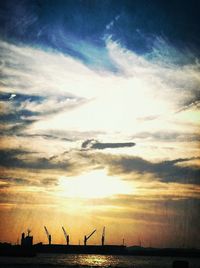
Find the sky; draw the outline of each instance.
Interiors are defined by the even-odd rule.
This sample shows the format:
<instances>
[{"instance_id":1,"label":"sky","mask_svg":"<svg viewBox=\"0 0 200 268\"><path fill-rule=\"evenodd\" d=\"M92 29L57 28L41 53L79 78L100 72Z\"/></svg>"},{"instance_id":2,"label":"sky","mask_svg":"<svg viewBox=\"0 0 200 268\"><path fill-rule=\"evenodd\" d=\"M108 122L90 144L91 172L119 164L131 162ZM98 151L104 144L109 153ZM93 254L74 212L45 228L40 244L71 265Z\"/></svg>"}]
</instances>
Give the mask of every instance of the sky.
<instances>
[{"instance_id":1,"label":"sky","mask_svg":"<svg viewBox=\"0 0 200 268\"><path fill-rule=\"evenodd\" d=\"M0 185L0 242L18 243L22 233L30 229L35 242L48 242L44 229L44 224L52 237L52 243L65 243L65 238L61 228L63 225L70 237L70 244L83 244L84 236L97 229L96 233L88 240L88 244L100 244L103 227L106 227L105 244L121 244L124 238L126 246L137 245L159 247L193 247L200 248L200 219L199 215L200 205L200 108L200 2L196 0L161 0L55 0L8 0L0 2Z\"/></svg>"}]
</instances>

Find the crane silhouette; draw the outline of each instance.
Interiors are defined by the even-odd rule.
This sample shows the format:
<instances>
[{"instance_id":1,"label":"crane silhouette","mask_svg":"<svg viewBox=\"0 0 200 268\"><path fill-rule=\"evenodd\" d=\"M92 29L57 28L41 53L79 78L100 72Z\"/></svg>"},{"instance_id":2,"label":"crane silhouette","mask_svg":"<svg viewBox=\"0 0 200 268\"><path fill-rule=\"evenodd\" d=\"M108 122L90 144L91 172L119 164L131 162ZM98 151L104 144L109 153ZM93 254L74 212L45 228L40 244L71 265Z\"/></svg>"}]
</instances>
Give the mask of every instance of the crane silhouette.
<instances>
[{"instance_id":1,"label":"crane silhouette","mask_svg":"<svg viewBox=\"0 0 200 268\"><path fill-rule=\"evenodd\" d=\"M105 227L103 227L102 237L101 242L102 242L102 246L104 246L105 236Z\"/></svg>"},{"instance_id":2,"label":"crane silhouette","mask_svg":"<svg viewBox=\"0 0 200 268\"><path fill-rule=\"evenodd\" d=\"M49 244L50 246L51 244L51 236L48 231L45 225L44 227L47 237Z\"/></svg>"},{"instance_id":3,"label":"crane silhouette","mask_svg":"<svg viewBox=\"0 0 200 268\"><path fill-rule=\"evenodd\" d=\"M62 229L66 240L67 245L69 245L69 235L67 235L67 234L63 226L62 225Z\"/></svg>"},{"instance_id":4,"label":"crane silhouette","mask_svg":"<svg viewBox=\"0 0 200 268\"><path fill-rule=\"evenodd\" d=\"M91 234L87 236L85 234L84 239L84 244L86 247L87 243L87 240L96 232L96 228Z\"/></svg>"}]
</instances>

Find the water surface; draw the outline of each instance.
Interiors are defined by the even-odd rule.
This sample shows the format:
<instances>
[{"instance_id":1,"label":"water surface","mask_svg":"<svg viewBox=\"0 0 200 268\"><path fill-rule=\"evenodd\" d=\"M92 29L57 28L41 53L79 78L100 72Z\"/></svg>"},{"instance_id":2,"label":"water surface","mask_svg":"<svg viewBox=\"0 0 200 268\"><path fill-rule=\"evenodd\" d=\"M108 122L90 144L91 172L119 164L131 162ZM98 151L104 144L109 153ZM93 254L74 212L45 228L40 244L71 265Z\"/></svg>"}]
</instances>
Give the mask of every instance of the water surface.
<instances>
[{"instance_id":1,"label":"water surface","mask_svg":"<svg viewBox=\"0 0 200 268\"><path fill-rule=\"evenodd\" d=\"M129 268L127 267L142 268L172 268L172 264L174 260L188 260L191 268L200 268L200 259L196 258L192 258L188 259L187 258L163 257L137 256L125 256L103 255L98 255L76 254L38 254L37 257L28 258L22 257L0 257L0 267L18 268L22 267L37 268L44 268L51 267L55 268L68 267L78 267L82 268L93 267L122 267Z\"/></svg>"}]
</instances>

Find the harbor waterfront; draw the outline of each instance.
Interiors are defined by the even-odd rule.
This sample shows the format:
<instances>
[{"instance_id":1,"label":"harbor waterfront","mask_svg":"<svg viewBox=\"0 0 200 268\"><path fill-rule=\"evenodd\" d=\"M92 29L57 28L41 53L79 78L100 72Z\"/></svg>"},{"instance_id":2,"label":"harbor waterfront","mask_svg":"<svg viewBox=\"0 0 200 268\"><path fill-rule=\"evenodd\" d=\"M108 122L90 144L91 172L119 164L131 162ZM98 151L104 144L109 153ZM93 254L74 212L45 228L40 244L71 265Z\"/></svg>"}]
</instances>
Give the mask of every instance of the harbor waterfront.
<instances>
[{"instance_id":1,"label":"harbor waterfront","mask_svg":"<svg viewBox=\"0 0 200 268\"><path fill-rule=\"evenodd\" d=\"M98 254L99 255L110 255L133 256L148 256L171 257L175 257L200 258L200 249L174 248L145 248L137 246L129 247L122 245L78 245L71 245L53 244L49 245L40 243L34 245L28 246L17 245L13 245L6 243L0 243L0 256L25 257L33 257L37 255L42 253L47 254L83 254L90 255L88 254L94 255Z\"/></svg>"},{"instance_id":2,"label":"harbor waterfront","mask_svg":"<svg viewBox=\"0 0 200 268\"><path fill-rule=\"evenodd\" d=\"M45 226L45 231L47 235L48 240L49 244L44 244L41 242L33 244L33 236L30 235L31 231L29 228L26 236L24 232L21 235L21 245L13 245L9 243L0 243L0 256L28 257L35 257L38 253L55 254L57 253L62 254L89 254L112 255L125 255L142 256L177 257L200 258L200 249L190 248L157 248L137 246L130 246L128 247L124 245L124 240L122 245L105 244L105 228L104 226L100 245L87 245L87 240L92 236L96 229L89 235L84 237L84 244L82 245L69 244L69 237L65 230L64 234L66 238L66 244L51 244L51 236Z\"/></svg>"}]
</instances>

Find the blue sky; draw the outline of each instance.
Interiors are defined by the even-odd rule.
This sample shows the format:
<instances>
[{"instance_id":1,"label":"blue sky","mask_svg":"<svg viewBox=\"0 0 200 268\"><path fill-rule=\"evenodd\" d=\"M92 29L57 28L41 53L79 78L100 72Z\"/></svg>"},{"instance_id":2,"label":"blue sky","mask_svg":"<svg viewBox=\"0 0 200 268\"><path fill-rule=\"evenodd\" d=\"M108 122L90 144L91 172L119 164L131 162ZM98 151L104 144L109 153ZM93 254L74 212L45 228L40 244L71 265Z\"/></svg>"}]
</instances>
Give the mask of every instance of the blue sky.
<instances>
[{"instance_id":1,"label":"blue sky","mask_svg":"<svg viewBox=\"0 0 200 268\"><path fill-rule=\"evenodd\" d=\"M3 39L9 40L41 47L45 49L50 48L54 49L81 59L87 64L106 65L106 61L109 61L105 45L105 38L112 37L112 40L119 42L125 47L139 54L152 54L156 45L158 37L163 39L182 51L190 49L199 56L199 39L198 35L199 31L199 5L198 1L173 1L173 3L165 1L74 1L7 1L2 3L1 14L1 35Z\"/></svg>"},{"instance_id":2,"label":"blue sky","mask_svg":"<svg viewBox=\"0 0 200 268\"><path fill-rule=\"evenodd\" d=\"M103 225L110 226L110 243L118 243L122 236L126 237L128 245L136 244L141 235L145 246L190 246L199 247L198 230L200 222L197 217L200 197L199 170L200 163L199 144L199 103L200 99L199 60L200 54L199 21L200 1L86 1L7 1L0 3L0 59L1 75L0 114L1 144L0 148L1 160L0 169L2 175L0 179L2 226L8 226L8 230L0 235L2 241L10 241L28 226L37 232L37 242L46 239L40 223L48 224L54 233L65 223L71 228L73 243L77 243L82 230L87 232L89 226L101 229ZM56 242L63 243L62 232L54 236ZM83 224L83 229L79 227L80 217ZM127 231L121 226L127 225ZM36 220L40 214L41 221Z\"/></svg>"}]
</instances>

